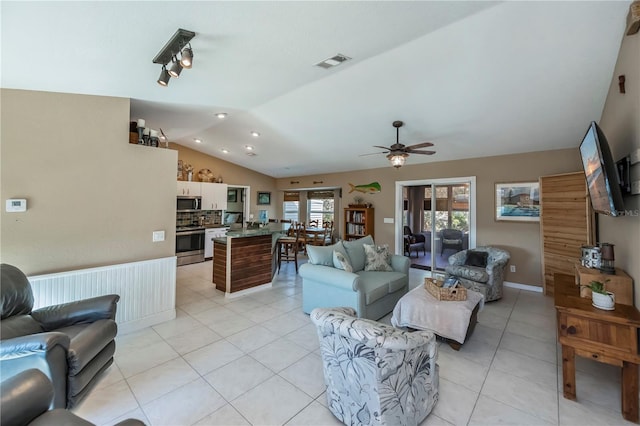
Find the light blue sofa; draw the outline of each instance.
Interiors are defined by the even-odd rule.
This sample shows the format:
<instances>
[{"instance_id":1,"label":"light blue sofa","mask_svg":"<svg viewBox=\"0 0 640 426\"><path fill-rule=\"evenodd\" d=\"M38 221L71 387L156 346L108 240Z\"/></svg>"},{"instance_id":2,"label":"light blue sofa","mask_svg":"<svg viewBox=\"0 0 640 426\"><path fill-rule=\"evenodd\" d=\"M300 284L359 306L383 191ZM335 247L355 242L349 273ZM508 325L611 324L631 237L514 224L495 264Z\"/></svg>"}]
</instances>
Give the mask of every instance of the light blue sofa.
<instances>
[{"instance_id":1,"label":"light blue sofa","mask_svg":"<svg viewBox=\"0 0 640 426\"><path fill-rule=\"evenodd\" d=\"M302 278L303 294L303 311L308 314L314 309L320 307L352 307L356 312L358 317L376 320L381 318L391 312L397 302L408 290L408 276L410 261L408 257L397 255L391 255L391 266L394 271L365 271L365 257L364 244L374 244L372 237L368 236L354 241L341 241L330 246L307 246L309 262L300 266L299 273ZM334 266L333 251L342 252L351 263L354 272L347 272Z\"/></svg>"}]
</instances>

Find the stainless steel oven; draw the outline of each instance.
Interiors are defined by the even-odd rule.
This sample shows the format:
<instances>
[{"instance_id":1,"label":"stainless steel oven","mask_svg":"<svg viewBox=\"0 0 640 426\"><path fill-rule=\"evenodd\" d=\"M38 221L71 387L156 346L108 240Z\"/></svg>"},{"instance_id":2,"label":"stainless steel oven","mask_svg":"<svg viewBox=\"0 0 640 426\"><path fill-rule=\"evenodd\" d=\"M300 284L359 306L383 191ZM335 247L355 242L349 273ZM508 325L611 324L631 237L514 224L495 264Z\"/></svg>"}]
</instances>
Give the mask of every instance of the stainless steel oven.
<instances>
[{"instance_id":1,"label":"stainless steel oven","mask_svg":"<svg viewBox=\"0 0 640 426\"><path fill-rule=\"evenodd\" d=\"M191 228L176 228L176 248L177 266L200 262L204 262L204 252L205 228Z\"/></svg>"}]
</instances>

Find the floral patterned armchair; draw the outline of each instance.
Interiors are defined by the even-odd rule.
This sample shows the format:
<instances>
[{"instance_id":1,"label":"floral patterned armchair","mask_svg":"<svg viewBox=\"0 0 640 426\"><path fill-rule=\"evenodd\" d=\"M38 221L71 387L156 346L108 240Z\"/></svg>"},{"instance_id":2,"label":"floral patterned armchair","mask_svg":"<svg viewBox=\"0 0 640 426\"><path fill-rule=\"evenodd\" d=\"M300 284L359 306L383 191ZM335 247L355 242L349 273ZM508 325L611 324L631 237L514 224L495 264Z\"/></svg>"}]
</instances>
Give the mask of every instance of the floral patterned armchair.
<instances>
[{"instance_id":1,"label":"floral patterned armchair","mask_svg":"<svg viewBox=\"0 0 640 426\"><path fill-rule=\"evenodd\" d=\"M507 264L510 259L510 253L504 250L492 247L478 247L471 250L464 250L450 256L448 260L449 264L445 269L447 276L454 276L467 288L479 292L485 296L485 302L501 299L504 277L504 272ZM469 254L477 254L478 252L482 253L486 253L484 265L471 261Z\"/></svg>"},{"instance_id":2,"label":"floral patterned armchair","mask_svg":"<svg viewBox=\"0 0 640 426\"><path fill-rule=\"evenodd\" d=\"M316 308L311 313L311 319L317 327L320 343L329 409L339 420L348 425L416 425L421 423L431 411L438 399L438 388L439 378L435 334L427 331L406 332L371 320L355 318L356 312L351 308Z\"/></svg>"}]
</instances>

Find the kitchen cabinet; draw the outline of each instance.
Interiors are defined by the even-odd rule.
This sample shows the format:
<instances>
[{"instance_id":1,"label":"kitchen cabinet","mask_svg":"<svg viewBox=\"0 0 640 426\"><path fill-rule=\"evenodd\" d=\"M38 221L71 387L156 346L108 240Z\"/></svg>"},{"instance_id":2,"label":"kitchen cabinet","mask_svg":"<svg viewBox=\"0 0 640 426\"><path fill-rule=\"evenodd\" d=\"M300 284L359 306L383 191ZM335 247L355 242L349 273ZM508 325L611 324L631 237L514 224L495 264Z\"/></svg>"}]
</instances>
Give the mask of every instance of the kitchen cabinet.
<instances>
[{"instance_id":1,"label":"kitchen cabinet","mask_svg":"<svg viewBox=\"0 0 640 426\"><path fill-rule=\"evenodd\" d=\"M201 182L184 181L177 181L177 196L201 196Z\"/></svg>"},{"instance_id":2,"label":"kitchen cabinet","mask_svg":"<svg viewBox=\"0 0 640 426\"><path fill-rule=\"evenodd\" d=\"M227 184L213 183L206 183L201 183L202 210L227 210L227 192L228 186Z\"/></svg>"}]
</instances>

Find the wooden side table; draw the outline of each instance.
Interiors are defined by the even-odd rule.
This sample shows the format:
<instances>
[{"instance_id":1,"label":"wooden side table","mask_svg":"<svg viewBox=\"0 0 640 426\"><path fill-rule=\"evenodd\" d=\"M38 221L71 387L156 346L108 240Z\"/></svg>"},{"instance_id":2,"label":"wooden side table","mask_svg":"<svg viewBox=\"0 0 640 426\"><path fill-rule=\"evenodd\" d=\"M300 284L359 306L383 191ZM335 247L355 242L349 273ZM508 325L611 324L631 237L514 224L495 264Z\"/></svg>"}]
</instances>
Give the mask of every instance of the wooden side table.
<instances>
[{"instance_id":1,"label":"wooden side table","mask_svg":"<svg viewBox=\"0 0 640 426\"><path fill-rule=\"evenodd\" d=\"M563 392L564 398L576 400L575 369L575 355L581 356L605 363L622 367L621 400L622 415L626 420L639 423L638 385L640 357L638 350L638 330L640 326L640 312L633 306L616 303L614 311L607 311L596 308L591 304L591 299L580 297L579 288L572 276L558 273L554 275L555 291L554 298L557 315L558 339L562 346Z\"/></svg>"},{"instance_id":2,"label":"wooden side table","mask_svg":"<svg viewBox=\"0 0 640 426\"><path fill-rule=\"evenodd\" d=\"M623 270L619 268L615 268L616 274L604 274L597 269L584 267L579 263L575 263L576 279L576 284L587 285L592 281L599 281L605 283L606 290L613 292L615 295L615 302L634 306L633 282L632 278ZM591 298L591 290L582 286L579 293L583 297Z\"/></svg>"}]
</instances>

